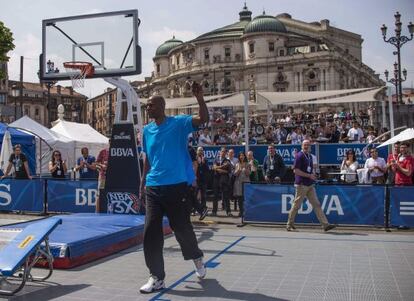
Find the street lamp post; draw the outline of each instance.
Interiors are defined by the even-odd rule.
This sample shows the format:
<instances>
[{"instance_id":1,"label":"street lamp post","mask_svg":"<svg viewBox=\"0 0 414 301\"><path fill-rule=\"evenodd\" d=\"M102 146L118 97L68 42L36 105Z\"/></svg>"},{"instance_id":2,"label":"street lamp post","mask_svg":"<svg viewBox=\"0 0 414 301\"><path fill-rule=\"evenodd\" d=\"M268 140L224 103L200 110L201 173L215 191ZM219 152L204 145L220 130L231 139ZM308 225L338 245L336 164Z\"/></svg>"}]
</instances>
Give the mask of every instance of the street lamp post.
<instances>
[{"instance_id":1,"label":"street lamp post","mask_svg":"<svg viewBox=\"0 0 414 301\"><path fill-rule=\"evenodd\" d=\"M46 81L44 82L47 88L47 125L49 126L51 123L51 92L50 94L51 87L55 85L56 83L56 81ZM47 72L48 73L59 73L59 69L54 67L54 62L53 62L50 60L48 60L46 64Z\"/></svg>"},{"instance_id":2,"label":"street lamp post","mask_svg":"<svg viewBox=\"0 0 414 301\"><path fill-rule=\"evenodd\" d=\"M401 48L404 44L413 39L414 31L414 25L410 21L407 27L410 34L410 38L406 36L401 35L402 25L401 19L401 15L398 11L394 16L395 18L395 36L391 37L388 40L386 37L387 32L387 28L384 23L381 29L384 41L393 45L398 49L392 53L397 56L398 68L397 75L399 76L396 78L397 84L396 83L397 89L397 102L403 103L402 96L402 83L403 81L401 75L402 74L401 67ZM405 73L406 75L406 70Z\"/></svg>"}]
</instances>

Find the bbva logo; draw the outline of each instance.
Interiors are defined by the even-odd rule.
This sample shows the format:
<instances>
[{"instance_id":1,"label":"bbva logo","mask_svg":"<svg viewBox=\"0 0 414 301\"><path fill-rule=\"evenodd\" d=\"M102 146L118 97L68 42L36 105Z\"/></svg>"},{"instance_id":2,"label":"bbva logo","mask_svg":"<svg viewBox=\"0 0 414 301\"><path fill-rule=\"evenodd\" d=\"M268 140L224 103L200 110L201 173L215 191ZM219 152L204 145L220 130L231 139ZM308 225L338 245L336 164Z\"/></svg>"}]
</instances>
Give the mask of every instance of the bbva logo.
<instances>
[{"instance_id":1,"label":"bbva logo","mask_svg":"<svg viewBox=\"0 0 414 301\"><path fill-rule=\"evenodd\" d=\"M321 206L322 210L328 215L332 212L336 213L338 215L344 215L344 213L339 196L337 195L324 195L323 200ZM294 196L293 194L282 194L281 198L282 214L288 214L292 206L293 206ZM309 201L306 201L306 209L303 203L300 209L299 208L298 214L309 214L312 212L313 208Z\"/></svg>"},{"instance_id":2,"label":"bbva logo","mask_svg":"<svg viewBox=\"0 0 414 301\"><path fill-rule=\"evenodd\" d=\"M75 191L76 198L75 201L76 206L86 206L84 205L90 206L94 206L96 205L97 193L98 193L97 189L87 189L77 188Z\"/></svg>"},{"instance_id":3,"label":"bbva logo","mask_svg":"<svg viewBox=\"0 0 414 301\"><path fill-rule=\"evenodd\" d=\"M11 204L12 200L12 198L10 192L10 184L0 184L0 206L7 206Z\"/></svg>"}]
</instances>

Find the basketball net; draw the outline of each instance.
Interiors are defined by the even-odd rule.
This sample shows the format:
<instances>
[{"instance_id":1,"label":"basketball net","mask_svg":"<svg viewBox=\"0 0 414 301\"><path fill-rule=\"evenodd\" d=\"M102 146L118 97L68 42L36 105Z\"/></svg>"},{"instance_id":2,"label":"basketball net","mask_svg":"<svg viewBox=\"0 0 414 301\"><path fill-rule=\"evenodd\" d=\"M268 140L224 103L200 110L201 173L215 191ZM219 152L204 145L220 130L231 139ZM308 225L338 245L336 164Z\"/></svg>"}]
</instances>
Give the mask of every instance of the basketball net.
<instances>
[{"instance_id":1,"label":"basketball net","mask_svg":"<svg viewBox=\"0 0 414 301\"><path fill-rule=\"evenodd\" d=\"M83 88L84 86L85 78L94 74L94 68L92 64L93 63L85 62L74 61L70 62L67 62L63 63L63 64L71 79L73 88Z\"/></svg>"}]
</instances>

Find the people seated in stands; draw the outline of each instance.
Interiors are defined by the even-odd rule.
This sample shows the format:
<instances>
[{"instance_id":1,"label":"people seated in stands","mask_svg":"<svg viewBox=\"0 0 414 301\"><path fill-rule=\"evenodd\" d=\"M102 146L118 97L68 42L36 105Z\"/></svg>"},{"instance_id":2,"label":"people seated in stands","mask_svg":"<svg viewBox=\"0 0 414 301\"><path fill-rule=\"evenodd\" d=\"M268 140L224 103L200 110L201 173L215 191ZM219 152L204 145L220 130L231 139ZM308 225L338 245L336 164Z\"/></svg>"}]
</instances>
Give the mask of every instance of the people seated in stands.
<instances>
[{"instance_id":1,"label":"people seated in stands","mask_svg":"<svg viewBox=\"0 0 414 301\"><path fill-rule=\"evenodd\" d=\"M301 145L304 139L304 137L302 133L302 130L300 126L298 126L287 136L286 143L291 144L297 144Z\"/></svg>"},{"instance_id":2,"label":"people seated in stands","mask_svg":"<svg viewBox=\"0 0 414 301\"><path fill-rule=\"evenodd\" d=\"M273 130L272 126L267 126L265 130L264 137L265 135L265 140L267 144L273 144L275 141L275 132Z\"/></svg>"},{"instance_id":3,"label":"people seated in stands","mask_svg":"<svg viewBox=\"0 0 414 301\"><path fill-rule=\"evenodd\" d=\"M358 143L359 142L364 141L364 134L357 121L353 121L353 127L350 129L349 130L347 135L348 139L348 142Z\"/></svg>"},{"instance_id":4,"label":"people seated in stands","mask_svg":"<svg viewBox=\"0 0 414 301\"><path fill-rule=\"evenodd\" d=\"M394 185L395 183L396 168L394 164L396 162L397 162L400 152L400 142L396 142L393 146L393 152L388 155L387 162L388 173L387 176L387 184L391 184Z\"/></svg>"},{"instance_id":5,"label":"people seated in stands","mask_svg":"<svg viewBox=\"0 0 414 301\"><path fill-rule=\"evenodd\" d=\"M336 123L332 123L329 127L327 131L326 138L329 140L326 142L331 143L339 143L340 137L340 133L335 124Z\"/></svg>"},{"instance_id":6,"label":"people seated in stands","mask_svg":"<svg viewBox=\"0 0 414 301\"><path fill-rule=\"evenodd\" d=\"M95 179L97 175L96 174L95 157L89 155L89 151L87 147L82 147L81 152L82 156L77 159L77 164L75 168L75 172L79 171L80 179Z\"/></svg>"},{"instance_id":7,"label":"people seated in stands","mask_svg":"<svg viewBox=\"0 0 414 301\"><path fill-rule=\"evenodd\" d=\"M235 128L230 136L231 144L236 145L242 144L241 143L243 139L243 136L239 129L236 126Z\"/></svg>"},{"instance_id":8,"label":"people seated in stands","mask_svg":"<svg viewBox=\"0 0 414 301\"><path fill-rule=\"evenodd\" d=\"M207 146L214 145L214 144L211 139L211 137L209 133L209 129L207 127L203 129L203 133L200 136L198 140L198 146L205 147L203 146Z\"/></svg>"},{"instance_id":9,"label":"people seated in stands","mask_svg":"<svg viewBox=\"0 0 414 301\"><path fill-rule=\"evenodd\" d=\"M275 144L285 144L286 142L287 134L288 136L287 131L284 127L283 123L279 123L277 126L277 128L275 131L275 136L274 134L275 140Z\"/></svg>"},{"instance_id":10,"label":"people seated in stands","mask_svg":"<svg viewBox=\"0 0 414 301\"><path fill-rule=\"evenodd\" d=\"M368 132L368 136L366 138L365 142L369 144L370 144L371 142L372 144L375 139L376 138L375 133L373 130L371 130Z\"/></svg>"},{"instance_id":11,"label":"people seated in stands","mask_svg":"<svg viewBox=\"0 0 414 301\"><path fill-rule=\"evenodd\" d=\"M56 150L54 151L53 151L51 159L49 163L49 171L51 174L52 178L60 179L64 179L66 175L67 171L67 167L66 163L63 159L61 154L60 151Z\"/></svg>"},{"instance_id":12,"label":"people seated in stands","mask_svg":"<svg viewBox=\"0 0 414 301\"><path fill-rule=\"evenodd\" d=\"M236 164L235 175L235 180L233 190L233 194L236 199L238 203L239 209L239 217L243 216L244 210L243 184L245 182L250 182L250 166L247 161L244 152L240 152L238 156L238 163Z\"/></svg>"},{"instance_id":13,"label":"people seated in stands","mask_svg":"<svg viewBox=\"0 0 414 301\"><path fill-rule=\"evenodd\" d=\"M369 175L371 179L372 184L385 184L385 175L387 168L386 163L384 159L380 157L378 157L378 150L374 148L373 147L370 151L371 157L366 160L364 168L368 169Z\"/></svg>"},{"instance_id":14,"label":"people seated in stands","mask_svg":"<svg viewBox=\"0 0 414 301\"><path fill-rule=\"evenodd\" d=\"M17 179L32 179L29 168L27 159L25 154L22 152L20 144L17 144L13 147L14 153L10 155L9 162L9 163L4 174L1 178L2 179L6 177L7 177L10 172L12 167L14 167L14 178Z\"/></svg>"},{"instance_id":15,"label":"people seated in stands","mask_svg":"<svg viewBox=\"0 0 414 301\"><path fill-rule=\"evenodd\" d=\"M341 176L341 180L345 182L346 183L356 183L358 179L357 178L358 161L356 159L355 151L353 150L349 150L346 152L346 156L343 161L340 168Z\"/></svg>"},{"instance_id":16,"label":"people seated in stands","mask_svg":"<svg viewBox=\"0 0 414 301\"><path fill-rule=\"evenodd\" d=\"M400 153L397 160L391 164L393 169L394 167L396 171L395 180L395 185L403 186L408 185L413 185L413 181L412 179L414 160L412 156L408 153L408 149L409 145L407 142L401 142L400 147Z\"/></svg>"},{"instance_id":17,"label":"people seated in stands","mask_svg":"<svg viewBox=\"0 0 414 301\"><path fill-rule=\"evenodd\" d=\"M281 156L277 153L276 154L275 146L273 145L269 145L268 148L268 155L265 156L263 163L263 170L266 182L269 183L280 183L283 176L285 172L285 165L283 160Z\"/></svg>"}]
</instances>

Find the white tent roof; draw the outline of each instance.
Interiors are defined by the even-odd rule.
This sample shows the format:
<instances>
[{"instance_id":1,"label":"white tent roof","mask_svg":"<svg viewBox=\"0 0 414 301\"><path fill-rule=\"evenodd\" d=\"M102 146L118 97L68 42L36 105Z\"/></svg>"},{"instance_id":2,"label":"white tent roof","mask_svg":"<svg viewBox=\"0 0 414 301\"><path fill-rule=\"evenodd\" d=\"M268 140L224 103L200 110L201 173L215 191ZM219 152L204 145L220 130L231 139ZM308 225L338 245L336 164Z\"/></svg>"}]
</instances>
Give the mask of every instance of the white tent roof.
<instances>
[{"instance_id":1,"label":"white tent roof","mask_svg":"<svg viewBox=\"0 0 414 301\"><path fill-rule=\"evenodd\" d=\"M379 92L385 88L386 87L380 87L382 88L373 89L368 91L364 91L357 93L345 96L329 98L330 99L326 99L304 102L300 102L288 103L291 104L330 104L346 103L365 102L373 102L380 101L374 97L379 93Z\"/></svg>"},{"instance_id":2,"label":"white tent roof","mask_svg":"<svg viewBox=\"0 0 414 301\"><path fill-rule=\"evenodd\" d=\"M380 145L377 147L381 147L396 143L397 142L407 141L413 139L414 139L414 128L409 128L407 129L406 129L397 135L391 138Z\"/></svg>"},{"instance_id":3,"label":"white tent roof","mask_svg":"<svg viewBox=\"0 0 414 301\"><path fill-rule=\"evenodd\" d=\"M312 91L290 92L262 92L258 91L257 93L258 97L261 97L267 100L273 105L278 105L287 103L304 101L314 99L318 99L328 97L332 97L340 95L344 95L346 94L359 92L366 91L374 88L360 88L358 89L337 90L317 91Z\"/></svg>"},{"instance_id":4,"label":"white tent roof","mask_svg":"<svg viewBox=\"0 0 414 301\"><path fill-rule=\"evenodd\" d=\"M94 129L88 124L76 123L63 120L59 120L57 124L51 129L54 132L65 136L71 139L79 142L108 144L108 138L104 136Z\"/></svg>"},{"instance_id":5,"label":"white tent roof","mask_svg":"<svg viewBox=\"0 0 414 301\"><path fill-rule=\"evenodd\" d=\"M26 115L24 115L24 116L10 124L8 125L11 127L15 127L20 129L29 131L39 136L47 142L52 143L58 140L68 142L72 141L72 140L65 136L53 131L49 129L37 122L32 119Z\"/></svg>"},{"instance_id":6,"label":"white tent roof","mask_svg":"<svg viewBox=\"0 0 414 301\"><path fill-rule=\"evenodd\" d=\"M75 165L75 141L59 133L53 131L33 120L29 117L25 115L8 126L15 127L28 133L37 135L36 138L36 156L39 163L37 166L37 173L43 174L48 172L48 164L50 159L51 151L46 145L43 145L39 138L43 139L54 150L60 150L62 157L66 162L69 169Z\"/></svg>"},{"instance_id":7,"label":"white tent roof","mask_svg":"<svg viewBox=\"0 0 414 301\"><path fill-rule=\"evenodd\" d=\"M242 93L238 93L233 95L219 100L213 101L206 103L207 107L211 108L224 107L240 107L244 106L244 96ZM256 106L257 104L253 102L249 101L248 105L251 106ZM199 104L195 105L194 105L186 107L187 108L197 108Z\"/></svg>"}]
</instances>

